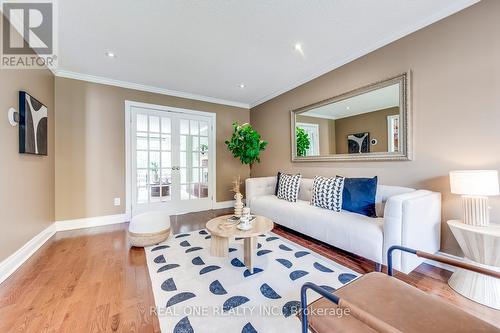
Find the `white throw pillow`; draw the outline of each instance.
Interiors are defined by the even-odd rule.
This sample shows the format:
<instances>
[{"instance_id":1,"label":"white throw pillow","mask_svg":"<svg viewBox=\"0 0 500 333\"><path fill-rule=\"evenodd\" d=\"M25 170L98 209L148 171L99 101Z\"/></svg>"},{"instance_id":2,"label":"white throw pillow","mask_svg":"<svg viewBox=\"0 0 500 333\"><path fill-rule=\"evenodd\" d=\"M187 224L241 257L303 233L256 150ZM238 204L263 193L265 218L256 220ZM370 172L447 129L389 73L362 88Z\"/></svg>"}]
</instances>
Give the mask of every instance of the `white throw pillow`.
<instances>
[{"instance_id":1,"label":"white throw pillow","mask_svg":"<svg viewBox=\"0 0 500 333\"><path fill-rule=\"evenodd\" d=\"M321 176L315 176L313 182L312 192L311 205L335 211L340 212L342 208L342 197L344 182L344 177L338 176L329 178Z\"/></svg>"},{"instance_id":2,"label":"white throw pillow","mask_svg":"<svg viewBox=\"0 0 500 333\"><path fill-rule=\"evenodd\" d=\"M277 198L282 199L292 202L296 202L297 200L300 186L301 174L291 175L293 174L281 174L278 187L278 191Z\"/></svg>"}]
</instances>

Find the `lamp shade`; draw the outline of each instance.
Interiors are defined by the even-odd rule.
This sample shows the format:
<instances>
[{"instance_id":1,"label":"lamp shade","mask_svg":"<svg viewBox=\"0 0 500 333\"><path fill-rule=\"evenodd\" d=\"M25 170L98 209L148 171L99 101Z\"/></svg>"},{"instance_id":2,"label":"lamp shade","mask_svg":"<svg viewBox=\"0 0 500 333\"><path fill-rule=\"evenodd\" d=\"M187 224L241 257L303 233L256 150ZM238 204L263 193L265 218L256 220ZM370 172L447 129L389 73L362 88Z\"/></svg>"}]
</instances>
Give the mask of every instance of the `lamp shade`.
<instances>
[{"instance_id":1,"label":"lamp shade","mask_svg":"<svg viewBox=\"0 0 500 333\"><path fill-rule=\"evenodd\" d=\"M492 196L499 195L499 189L498 170L463 170L461 171L450 171L450 180L451 192L455 194L465 195L486 196Z\"/></svg>"}]
</instances>

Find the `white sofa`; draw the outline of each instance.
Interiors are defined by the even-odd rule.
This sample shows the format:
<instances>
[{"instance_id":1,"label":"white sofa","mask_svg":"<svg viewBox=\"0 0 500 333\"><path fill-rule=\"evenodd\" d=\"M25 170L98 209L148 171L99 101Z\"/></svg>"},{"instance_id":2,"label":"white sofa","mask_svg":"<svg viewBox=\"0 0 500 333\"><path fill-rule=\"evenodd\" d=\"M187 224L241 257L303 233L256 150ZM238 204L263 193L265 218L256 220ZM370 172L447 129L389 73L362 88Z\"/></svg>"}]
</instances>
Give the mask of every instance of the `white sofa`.
<instances>
[{"instance_id":1,"label":"white sofa","mask_svg":"<svg viewBox=\"0 0 500 333\"><path fill-rule=\"evenodd\" d=\"M376 202L377 218L372 218L362 215L345 211L336 212L310 205L312 186L312 179L301 179L298 201L294 203L279 199L274 194L276 183L276 177L262 177L246 179L246 203L254 214L266 216L278 224L336 247L369 259L379 264L386 264L387 251L391 245L400 245L432 253L438 252L440 245L441 209L441 197L440 193L403 187L378 185L377 190ZM421 263L421 259L409 254L402 254L398 251L393 254L394 268L405 273L409 273Z\"/></svg>"}]
</instances>

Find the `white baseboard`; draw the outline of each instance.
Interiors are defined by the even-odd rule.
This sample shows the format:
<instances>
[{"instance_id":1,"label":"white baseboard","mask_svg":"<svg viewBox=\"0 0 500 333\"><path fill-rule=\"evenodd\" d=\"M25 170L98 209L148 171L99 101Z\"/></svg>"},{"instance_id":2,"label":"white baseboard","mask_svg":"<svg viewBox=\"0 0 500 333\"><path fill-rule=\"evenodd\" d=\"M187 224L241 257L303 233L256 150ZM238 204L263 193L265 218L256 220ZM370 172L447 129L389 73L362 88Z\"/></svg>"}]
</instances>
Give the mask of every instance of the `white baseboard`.
<instances>
[{"instance_id":1,"label":"white baseboard","mask_svg":"<svg viewBox=\"0 0 500 333\"><path fill-rule=\"evenodd\" d=\"M42 231L30 240L25 244L18 250L13 254L1 262L0 263L0 284L4 281L12 274L27 260L48 240L56 233L56 229L54 224L52 224Z\"/></svg>"},{"instance_id":2,"label":"white baseboard","mask_svg":"<svg viewBox=\"0 0 500 333\"><path fill-rule=\"evenodd\" d=\"M77 219L61 221L55 221L56 231L65 231L86 228L96 227L122 223L130 221L130 216L127 214L119 214L115 215L111 215L94 217Z\"/></svg>"}]
</instances>

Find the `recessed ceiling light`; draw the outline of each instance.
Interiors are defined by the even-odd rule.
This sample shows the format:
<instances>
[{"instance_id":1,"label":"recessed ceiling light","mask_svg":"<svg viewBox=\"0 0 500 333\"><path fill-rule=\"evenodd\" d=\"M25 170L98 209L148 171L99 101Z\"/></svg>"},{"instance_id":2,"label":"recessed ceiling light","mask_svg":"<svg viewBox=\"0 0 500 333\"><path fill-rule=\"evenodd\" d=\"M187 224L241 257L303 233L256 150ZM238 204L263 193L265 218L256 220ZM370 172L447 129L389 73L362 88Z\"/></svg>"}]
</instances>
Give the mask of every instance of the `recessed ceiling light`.
<instances>
[{"instance_id":1,"label":"recessed ceiling light","mask_svg":"<svg viewBox=\"0 0 500 333\"><path fill-rule=\"evenodd\" d=\"M246 87L247 86L243 83L241 83L237 86L240 86L238 87L242 89Z\"/></svg>"},{"instance_id":2,"label":"recessed ceiling light","mask_svg":"<svg viewBox=\"0 0 500 333\"><path fill-rule=\"evenodd\" d=\"M350 106L347 106L346 109L349 110L350 110Z\"/></svg>"},{"instance_id":3,"label":"recessed ceiling light","mask_svg":"<svg viewBox=\"0 0 500 333\"><path fill-rule=\"evenodd\" d=\"M303 53L302 43L301 45L301 43L297 43L295 44L294 45L294 50L297 51L301 53Z\"/></svg>"},{"instance_id":4,"label":"recessed ceiling light","mask_svg":"<svg viewBox=\"0 0 500 333\"><path fill-rule=\"evenodd\" d=\"M108 51L108 52L105 53L107 57L112 58L116 58L116 54L113 52Z\"/></svg>"}]
</instances>

